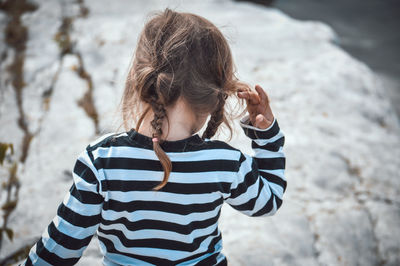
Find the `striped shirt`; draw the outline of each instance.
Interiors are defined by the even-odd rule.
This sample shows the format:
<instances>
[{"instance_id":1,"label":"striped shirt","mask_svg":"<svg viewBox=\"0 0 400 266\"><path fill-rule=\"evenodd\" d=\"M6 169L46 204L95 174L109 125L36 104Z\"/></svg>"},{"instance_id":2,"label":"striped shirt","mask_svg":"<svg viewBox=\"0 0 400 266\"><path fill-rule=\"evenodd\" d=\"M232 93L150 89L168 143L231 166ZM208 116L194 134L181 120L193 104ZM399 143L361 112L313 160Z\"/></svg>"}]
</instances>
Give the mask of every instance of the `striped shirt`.
<instances>
[{"instance_id":1,"label":"striped shirt","mask_svg":"<svg viewBox=\"0 0 400 266\"><path fill-rule=\"evenodd\" d=\"M282 197L286 189L285 168L285 155L282 149L286 139L276 120L266 129L259 129L251 125L247 117L239 121L245 133L251 140L254 155L250 156L222 141L206 139L202 140L198 134L176 141L166 141L160 144L171 160L172 169L167 185L159 191L151 190L162 181L163 169L152 148L152 139L132 129L126 132L106 134L87 146L77 159L73 171L73 184L58 208L57 214L31 250L23 265L72 265L78 262L93 235L97 233L104 265L226 265L226 258L223 254L221 233L218 227L218 221L223 202L227 203L235 209L249 216L264 216L273 215L282 204Z\"/></svg>"}]
</instances>

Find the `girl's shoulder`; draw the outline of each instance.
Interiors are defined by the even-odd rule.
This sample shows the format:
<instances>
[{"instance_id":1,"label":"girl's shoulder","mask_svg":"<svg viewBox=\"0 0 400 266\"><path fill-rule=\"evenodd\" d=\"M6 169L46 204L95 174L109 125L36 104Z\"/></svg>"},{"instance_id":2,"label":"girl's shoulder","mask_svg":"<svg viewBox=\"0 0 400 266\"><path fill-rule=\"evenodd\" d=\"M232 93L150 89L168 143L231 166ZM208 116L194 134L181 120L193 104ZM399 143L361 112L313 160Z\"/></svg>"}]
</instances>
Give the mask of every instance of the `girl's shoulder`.
<instances>
[{"instance_id":1,"label":"girl's shoulder","mask_svg":"<svg viewBox=\"0 0 400 266\"><path fill-rule=\"evenodd\" d=\"M92 151L98 149L96 148L105 147L103 148L108 147L121 145L126 145L126 140L124 139L128 136L127 132L108 132L110 133L106 133L99 136L88 144L87 149L88 150Z\"/></svg>"}]
</instances>

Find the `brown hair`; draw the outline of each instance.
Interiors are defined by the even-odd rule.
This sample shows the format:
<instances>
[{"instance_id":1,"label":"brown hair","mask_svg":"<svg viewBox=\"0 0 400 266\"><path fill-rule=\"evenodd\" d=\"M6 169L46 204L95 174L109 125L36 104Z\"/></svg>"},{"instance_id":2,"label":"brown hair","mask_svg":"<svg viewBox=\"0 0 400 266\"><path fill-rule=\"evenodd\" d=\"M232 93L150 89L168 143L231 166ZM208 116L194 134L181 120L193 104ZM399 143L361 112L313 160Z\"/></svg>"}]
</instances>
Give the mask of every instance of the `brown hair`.
<instances>
[{"instance_id":1,"label":"brown hair","mask_svg":"<svg viewBox=\"0 0 400 266\"><path fill-rule=\"evenodd\" d=\"M230 48L225 38L218 28L205 18L189 13L181 13L167 8L162 12L158 13L148 21L140 34L132 65L127 76L124 93L121 102L122 106L121 110L124 128L128 130L130 121L136 121L136 132L150 109L154 115L151 125L154 137L158 138L159 142L153 142L153 148L163 167L164 175L162 182L153 189L158 190L165 186L172 168L172 163L161 147L163 133L162 129L163 121L168 122L166 107L173 105L179 97L183 97L196 114L212 114L201 138L213 138L219 126L223 123L232 131L226 117L225 104L227 97L234 94L240 89L248 89L247 85L239 81L236 76Z\"/></svg>"}]
</instances>

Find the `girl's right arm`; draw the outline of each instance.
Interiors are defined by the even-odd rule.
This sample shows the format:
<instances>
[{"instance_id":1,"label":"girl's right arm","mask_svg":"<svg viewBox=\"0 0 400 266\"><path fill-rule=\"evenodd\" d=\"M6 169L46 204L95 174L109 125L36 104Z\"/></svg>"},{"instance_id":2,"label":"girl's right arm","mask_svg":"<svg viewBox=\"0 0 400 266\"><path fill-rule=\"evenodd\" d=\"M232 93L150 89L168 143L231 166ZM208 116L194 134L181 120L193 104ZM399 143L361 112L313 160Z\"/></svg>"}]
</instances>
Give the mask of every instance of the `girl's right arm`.
<instances>
[{"instance_id":1,"label":"girl's right arm","mask_svg":"<svg viewBox=\"0 0 400 266\"><path fill-rule=\"evenodd\" d=\"M269 98L262 88L258 85L255 86L256 91L243 91L238 93L239 97L245 99L247 103L247 108L249 115L241 120L241 125L248 137L252 139L252 147L255 154L253 157L246 154L241 153L236 179L231 184L230 196L225 201L236 209L250 216L254 216L273 215L282 204L282 198L286 189L285 168L286 159L283 149L285 138L284 132L280 128L278 122L272 113L269 103Z\"/></svg>"}]
</instances>

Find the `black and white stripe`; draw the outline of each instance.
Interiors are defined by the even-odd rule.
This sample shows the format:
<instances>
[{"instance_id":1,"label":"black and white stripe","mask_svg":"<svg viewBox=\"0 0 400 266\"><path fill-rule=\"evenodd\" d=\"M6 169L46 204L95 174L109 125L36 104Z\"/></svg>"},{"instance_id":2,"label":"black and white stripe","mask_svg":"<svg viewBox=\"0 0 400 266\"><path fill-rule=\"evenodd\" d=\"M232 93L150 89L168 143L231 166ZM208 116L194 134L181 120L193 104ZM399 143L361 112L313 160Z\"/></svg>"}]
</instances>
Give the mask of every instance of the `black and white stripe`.
<instances>
[{"instance_id":1,"label":"black and white stripe","mask_svg":"<svg viewBox=\"0 0 400 266\"><path fill-rule=\"evenodd\" d=\"M108 134L92 143L78 156L73 171L73 184L58 209L56 216L31 250L24 265L73 265L78 261L93 235L97 232L105 265L192 265L199 264L215 265L226 260L225 256L221 253L222 245L221 233L218 228L218 220L223 202L227 203L239 211L249 216L264 216L273 215L282 204L282 198L286 188L285 170L284 135L275 119L268 129L258 129L246 123L242 119L241 124L247 136L251 138L254 156L250 156L221 141L203 140L196 134L184 140L167 142L161 144L172 162L172 171L167 185L159 191L152 190L162 179L163 174L161 165L152 149L151 138L142 135L133 130L118 134Z\"/></svg>"}]
</instances>

